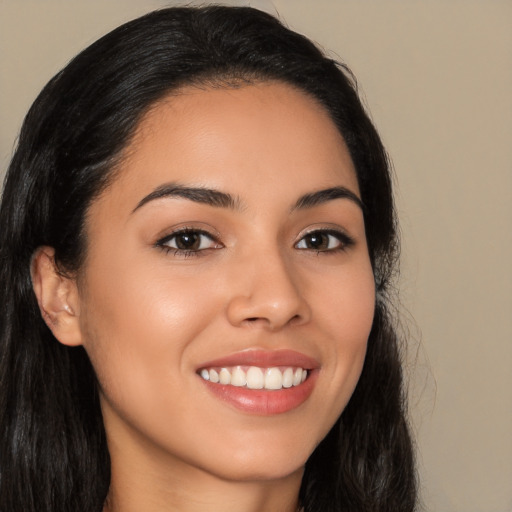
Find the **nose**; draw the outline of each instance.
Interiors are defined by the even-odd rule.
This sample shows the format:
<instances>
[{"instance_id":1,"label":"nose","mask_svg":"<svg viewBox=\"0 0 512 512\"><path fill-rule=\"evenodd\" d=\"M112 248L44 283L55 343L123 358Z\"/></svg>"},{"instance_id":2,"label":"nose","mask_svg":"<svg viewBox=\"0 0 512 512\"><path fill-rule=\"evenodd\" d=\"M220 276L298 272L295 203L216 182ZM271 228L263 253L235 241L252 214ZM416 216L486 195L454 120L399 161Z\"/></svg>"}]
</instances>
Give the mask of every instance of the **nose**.
<instances>
[{"instance_id":1,"label":"nose","mask_svg":"<svg viewBox=\"0 0 512 512\"><path fill-rule=\"evenodd\" d=\"M238 265L238 270L231 275L232 283L232 293L227 306L227 316L230 323L238 327L246 325L258 326L272 331L276 331L288 325L298 325L308 322L311 316L311 309L300 285L300 277L293 269L293 265L287 264L279 254L270 255L267 253L259 256L254 255L250 262Z\"/></svg>"}]
</instances>

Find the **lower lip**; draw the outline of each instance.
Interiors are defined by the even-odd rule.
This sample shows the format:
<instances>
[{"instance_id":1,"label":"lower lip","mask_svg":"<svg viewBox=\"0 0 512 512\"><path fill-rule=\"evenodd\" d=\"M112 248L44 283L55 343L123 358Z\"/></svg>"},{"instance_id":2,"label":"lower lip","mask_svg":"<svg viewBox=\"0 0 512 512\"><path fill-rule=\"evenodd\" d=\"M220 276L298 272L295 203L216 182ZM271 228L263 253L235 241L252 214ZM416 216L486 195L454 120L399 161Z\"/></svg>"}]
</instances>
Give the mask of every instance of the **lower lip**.
<instances>
[{"instance_id":1,"label":"lower lip","mask_svg":"<svg viewBox=\"0 0 512 512\"><path fill-rule=\"evenodd\" d=\"M242 411L248 413L262 415L272 415L284 413L292 410L298 407L306 401L312 393L316 380L318 374L318 370L312 370L305 381L299 385L289 388L285 388L278 390L253 390L243 387L239 387L214 383L201 379L207 387L216 397Z\"/></svg>"}]
</instances>

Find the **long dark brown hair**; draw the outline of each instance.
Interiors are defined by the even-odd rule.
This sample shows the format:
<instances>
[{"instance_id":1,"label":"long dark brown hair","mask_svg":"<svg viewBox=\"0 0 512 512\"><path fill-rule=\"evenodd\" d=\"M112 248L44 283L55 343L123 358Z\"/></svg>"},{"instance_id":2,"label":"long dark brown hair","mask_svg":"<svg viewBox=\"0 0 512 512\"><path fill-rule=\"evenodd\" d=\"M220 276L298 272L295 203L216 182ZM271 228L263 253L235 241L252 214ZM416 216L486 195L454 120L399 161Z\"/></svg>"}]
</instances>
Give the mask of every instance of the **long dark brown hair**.
<instances>
[{"instance_id":1,"label":"long dark brown hair","mask_svg":"<svg viewBox=\"0 0 512 512\"><path fill-rule=\"evenodd\" d=\"M346 409L307 463L299 498L305 512L411 512L417 499L413 452L406 419L399 343L390 310L389 292L396 269L398 244L388 159L378 135L358 97L354 79L345 66L326 57L311 41L283 26L276 18L254 9L213 6L203 8L170 8L154 12L121 26L83 51L47 84L27 114L5 182L0 214L0 469L0 509L6 512L101 512L109 488L110 463L94 373L83 347L71 348L58 343L41 318L31 284L30 263L34 251L43 244L54 248L57 265L66 271L79 271L87 248L83 223L89 205L112 179L121 155L143 114L161 98L180 87L193 84L229 87L236 83L274 80L284 82L312 96L324 106L347 143L355 167L362 197L367 240L377 289L375 316L361 378Z\"/></svg>"}]
</instances>

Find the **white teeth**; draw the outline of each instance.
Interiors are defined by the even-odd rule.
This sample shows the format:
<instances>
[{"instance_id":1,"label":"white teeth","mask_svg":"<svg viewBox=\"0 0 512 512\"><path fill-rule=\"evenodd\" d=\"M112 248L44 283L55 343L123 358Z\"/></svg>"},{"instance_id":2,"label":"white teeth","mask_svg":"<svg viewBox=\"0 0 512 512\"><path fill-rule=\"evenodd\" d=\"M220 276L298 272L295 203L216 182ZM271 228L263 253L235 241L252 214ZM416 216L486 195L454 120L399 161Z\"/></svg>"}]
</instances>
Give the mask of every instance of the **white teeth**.
<instances>
[{"instance_id":1,"label":"white teeth","mask_svg":"<svg viewBox=\"0 0 512 512\"><path fill-rule=\"evenodd\" d=\"M263 371L258 367L250 367L246 373L247 385L248 389L262 389L264 386L264 378Z\"/></svg>"},{"instance_id":2,"label":"white teeth","mask_svg":"<svg viewBox=\"0 0 512 512\"><path fill-rule=\"evenodd\" d=\"M292 368L288 368L283 372L283 377L282 384L284 388L288 388L292 387L293 383L293 370Z\"/></svg>"},{"instance_id":3,"label":"white teeth","mask_svg":"<svg viewBox=\"0 0 512 512\"><path fill-rule=\"evenodd\" d=\"M201 377L205 380L226 385L230 385L238 387L246 387L249 389L257 389L278 390L299 385L305 381L308 375L308 371L304 369L288 367L283 371L279 367L262 368L254 366L248 367L246 372L240 365L232 368L208 369L204 368L199 372Z\"/></svg>"},{"instance_id":4,"label":"white teeth","mask_svg":"<svg viewBox=\"0 0 512 512\"><path fill-rule=\"evenodd\" d=\"M276 390L282 388L282 383L283 377L281 371L277 368L270 368L266 370L265 379L265 386L264 384L265 389Z\"/></svg>"},{"instance_id":5,"label":"white teeth","mask_svg":"<svg viewBox=\"0 0 512 512\"><path fill-rule=\"evenodd\" d=\"M222 368L219 374L219 382L222 384L226 385L231 383L231 375L229 371L225 368Z\"/></svg>"},{"instance_id":6,"label":"white teeth","mask_svg":"<svg viewBox=\"0 0 512 512\"><path fill-rule=\"evenodd\" d=\"M231 379L231 385L235 386L240 387L246 386L247 382L245 373L240 367L236 367L232 372Z\"/></svg>"},{"instance_id":7,"label":"white teeth","mask_svg":"<svg viewBox=\"0 0 512 512\"><path fill-rule=\"evenodd\" d=\"M294 373L293 382L293 386L296 386L300 384L302 380L302 370L301 368L297 368Z\"/></svg>"}]
</instances>

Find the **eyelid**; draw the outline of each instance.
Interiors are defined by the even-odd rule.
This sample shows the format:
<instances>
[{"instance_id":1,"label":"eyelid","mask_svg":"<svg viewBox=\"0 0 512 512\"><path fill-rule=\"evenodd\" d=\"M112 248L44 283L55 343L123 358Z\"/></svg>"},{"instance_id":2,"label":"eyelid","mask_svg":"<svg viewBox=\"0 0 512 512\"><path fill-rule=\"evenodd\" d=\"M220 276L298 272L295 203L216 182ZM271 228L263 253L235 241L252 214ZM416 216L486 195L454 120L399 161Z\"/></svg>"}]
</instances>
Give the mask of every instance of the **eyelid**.
<instances>
[{"instance_id":1,"label":"eyelid","mask_svg":"<svg viewBox=\"0 0 512 512\"><path fill-rule=\"evenodd\" d=\"M305 250L327 253L331 253L339 251L343 251L354 245L357 241L352 236L347 233L347 231L339 226L330 224L332 225L317 225L308 227L306 230L302 231L294 245L295 249L300 242L301 242L308 236L316 233L333 236L339 240L340 246L332 249L316 250L313 248L303 248L298 250Z\"/></svg>"},{"instance_id":2,"label":"eyelid","mask_svg":"<svg viewBox=\"0 0 512 512\"><path fill-rule=\"evenodd\" d=\"M210 233L198 230L180 230L169 235L160 240L159 243L163 245L183 234L195 234L201 236L199 237L204 237L208 238L211 242L216 242L216 240Z\"/></svg>"},{"instance_id":3,"label":"eyelid","mask_svg":"<svg viewBox=\"0 0 512 512\"><path fill-rule=\"evenodd\" d=\"M221 236L217 229L205 222L199 222L192 221L188 222L183 222L175 225L169 226L159 231L155 236L154 241L155 239L154 245L156 245L163 240L184 232L196 232L207 235L213 239L220 241Z\"/></svg>"},{"instance_id":4,"label":"eyelid","mask_svg":"<svg viewBox=\"0 0 512 512\"><path fill-rule=\"evenodd\" d=\"M208 225L208 229L192 224L183 224L185 225L176 226L165 231L166 234L159 236L154 245L156 247L167 252L172 252L177 256L181 256L185 257L190 256L199 256L203 253L213 249L218 249L224 247L224 244L221 242L219 233ZM203 236L208 237L211 241L215 243L215 247L209 247L202 249L182 249L168 245L168 242L181 234L185 234L187 233L194 233ZM199 223L203 226L205 224Z\"/></svg>"},{"instance_id":5,"label":"eyelid","mask_svg":"<svg viewBox=\"0 0 512 512\"><path fill-rule=\"evenodd\" d=\"M316 223L301 230L297 237L297 241L310 234L318 232L323 232L342 235L348 238L355 238L350 235L348 230L338 224L330 223Z\"/></svg>"}]
</instances>

